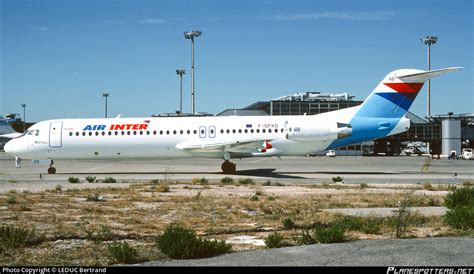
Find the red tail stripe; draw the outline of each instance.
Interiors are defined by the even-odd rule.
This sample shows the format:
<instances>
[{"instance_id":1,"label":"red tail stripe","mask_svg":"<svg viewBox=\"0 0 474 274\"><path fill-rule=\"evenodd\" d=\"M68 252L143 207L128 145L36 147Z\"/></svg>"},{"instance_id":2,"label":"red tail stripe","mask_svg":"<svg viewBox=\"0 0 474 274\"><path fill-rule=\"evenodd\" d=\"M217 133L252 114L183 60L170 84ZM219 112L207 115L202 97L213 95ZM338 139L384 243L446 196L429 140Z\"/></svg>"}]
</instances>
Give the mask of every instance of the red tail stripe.
<instances>
[{"instance_id":1,"label":"red tail stripe","mask_svg":"<svg viewBox=\"0 0 474 274\"><path fill-rule=\"evenodd\" d=\"M417 93L422 87L424 83L385 83L383 84L398 92L405 93Z\"/></svg>"}]
</instances>

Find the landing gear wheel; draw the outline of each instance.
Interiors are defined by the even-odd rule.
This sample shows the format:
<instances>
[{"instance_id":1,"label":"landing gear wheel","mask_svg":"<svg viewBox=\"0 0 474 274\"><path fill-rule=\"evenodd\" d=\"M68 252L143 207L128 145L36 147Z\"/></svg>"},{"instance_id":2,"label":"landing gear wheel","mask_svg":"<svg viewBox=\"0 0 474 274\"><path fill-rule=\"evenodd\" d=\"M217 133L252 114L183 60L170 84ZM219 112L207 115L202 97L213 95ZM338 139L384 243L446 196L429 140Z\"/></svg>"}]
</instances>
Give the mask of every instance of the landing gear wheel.
<instances>
[{"instance_id":1,"label":"landing gear wheel","mask_svg":"<svg viewBox=\"0 0 474 274\"><path fill-rule=\"evenodd\" d=\"M227 160L225 160L221 167L224 174L235 174L236 170L236 164L233 163Z\"/></svg>"},{"instance_id":2,"label":"landing gear wheel","mask_svg":"<svg viewBox=\"0 0 474 274\"><path fill-rule=\"evenodd\" d=\"M55 174L56 172L56 168L52 167L49 167L48 170L48 174Z\"/></svg>"}]
</instances>

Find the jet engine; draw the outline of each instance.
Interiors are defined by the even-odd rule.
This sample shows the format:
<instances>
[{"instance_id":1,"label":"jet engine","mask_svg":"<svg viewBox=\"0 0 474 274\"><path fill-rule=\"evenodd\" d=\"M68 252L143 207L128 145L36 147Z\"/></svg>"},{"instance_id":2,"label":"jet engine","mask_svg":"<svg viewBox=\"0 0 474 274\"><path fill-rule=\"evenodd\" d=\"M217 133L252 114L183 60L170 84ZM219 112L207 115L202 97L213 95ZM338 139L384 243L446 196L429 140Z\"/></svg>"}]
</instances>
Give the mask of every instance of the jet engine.
<instances>
[{"instance_id":1,"label":"jet engine","mask_svg":"<svg viewBox=\"0 0 474 274\"><path fill-rule=\"evenodd\" d=\"M340 123L336 123L332 126L323 126L301 127L297 127L293 128L289 133L288 131L286 138L290 140L299 141L330 141L347 137L352 135L352 127L350 124Z\"/></svg>"}]
</instances>

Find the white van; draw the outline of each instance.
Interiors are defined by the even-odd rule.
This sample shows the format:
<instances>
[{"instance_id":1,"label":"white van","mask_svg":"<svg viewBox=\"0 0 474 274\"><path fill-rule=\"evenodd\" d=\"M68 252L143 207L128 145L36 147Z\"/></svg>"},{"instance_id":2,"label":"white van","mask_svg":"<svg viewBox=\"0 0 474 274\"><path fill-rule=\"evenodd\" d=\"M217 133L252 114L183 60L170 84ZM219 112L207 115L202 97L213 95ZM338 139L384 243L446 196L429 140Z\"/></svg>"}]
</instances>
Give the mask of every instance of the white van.
<instances>
[{"instance_id":1,"label":"white van","mask_svg":"<svg viewBox=\"0 0 474 274\"><path fill-rule=\"evenodd\" d=\"M462 151L462 158L464 159L471 160L469 159L474 159L473 157L473 153L472 148L463 148Z\"/></svg>"}]
</instances>

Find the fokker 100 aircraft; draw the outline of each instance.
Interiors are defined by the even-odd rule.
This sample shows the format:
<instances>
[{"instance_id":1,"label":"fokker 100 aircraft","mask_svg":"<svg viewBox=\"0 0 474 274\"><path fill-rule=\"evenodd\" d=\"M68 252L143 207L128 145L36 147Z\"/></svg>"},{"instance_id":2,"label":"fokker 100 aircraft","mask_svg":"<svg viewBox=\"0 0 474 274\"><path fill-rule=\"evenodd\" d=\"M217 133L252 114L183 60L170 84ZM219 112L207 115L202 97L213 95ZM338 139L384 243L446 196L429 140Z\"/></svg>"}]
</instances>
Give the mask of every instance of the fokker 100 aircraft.
<instances>
[{"instance_id":1,"label":"fokker 100 aircraft","mask_svg":"<svg viewBox=\"0 0 474 274\"><path fill-rule=\"evenodd\" d=\"M235 158L306 155L396 134L407 131L411 123L405 115L425 82L433 77L460 69L459 67L427 71L408 69L396 70L388 74L360 106L315 115L293 116L241 116L219 117L159 117L92 119L62 119L43 121L34 125L22 136L9 141L4 148L5 152L20 158L36 160L51 160L48 173L53 174L57 171L53 166L54 160L83 159L177 158L194 157L223 158L222 171L227 174L234 174L237 166L229 160Z\"/></svg>"}]
</instances>

